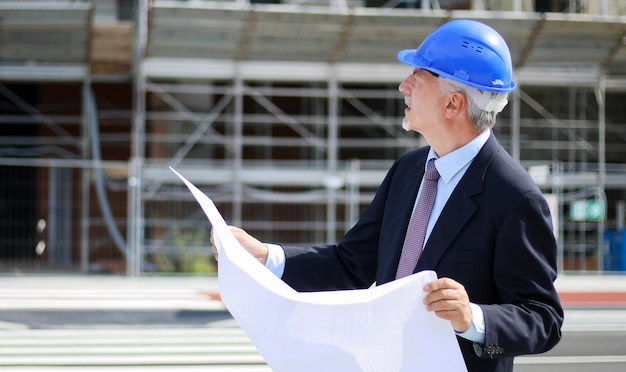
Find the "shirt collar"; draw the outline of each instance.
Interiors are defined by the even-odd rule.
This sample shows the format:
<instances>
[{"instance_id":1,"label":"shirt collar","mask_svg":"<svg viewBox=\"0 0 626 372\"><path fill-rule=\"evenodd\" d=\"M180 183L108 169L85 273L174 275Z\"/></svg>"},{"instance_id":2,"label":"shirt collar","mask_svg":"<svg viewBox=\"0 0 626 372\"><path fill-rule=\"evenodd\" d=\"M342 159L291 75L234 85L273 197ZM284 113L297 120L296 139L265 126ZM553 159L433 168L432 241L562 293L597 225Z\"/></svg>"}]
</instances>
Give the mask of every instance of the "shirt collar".
<instances>
[{"instance_id":1,"label":"shirt collar","mask_svg":"<svg viewBox=\"0 0 626 372\"><path fill-rule=\"evenodd\" d=\"M435 164L442 180L447 183L462 169L472 161L487 141L491 131L487 129L474 138L474 139L462 147L440 158L436 154L432 147L430 148L425 167L431 159L435 159Z\"/></svg>"}]
</instances>

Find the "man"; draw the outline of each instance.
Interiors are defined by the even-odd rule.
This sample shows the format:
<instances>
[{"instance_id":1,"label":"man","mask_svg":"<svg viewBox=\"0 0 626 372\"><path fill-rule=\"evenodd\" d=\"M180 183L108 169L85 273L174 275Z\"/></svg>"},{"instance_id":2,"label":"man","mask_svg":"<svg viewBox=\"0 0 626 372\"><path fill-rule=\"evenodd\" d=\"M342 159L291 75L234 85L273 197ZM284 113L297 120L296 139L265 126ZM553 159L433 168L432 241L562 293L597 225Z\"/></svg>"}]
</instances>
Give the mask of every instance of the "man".
<instances>
[{"instance_id":1,"label":"man","mask_svg":"<svg viewBox=\"0 0 626 372\"><path fill-rule=\"evenodd\" d=\"M424 269L434 270L439 278L425 286L427 309L450 321L456 333L468 371L512 371L514 355L546 352L560 341L563 312L553 283L556 278L556 245L553 234L549 209L540 191L522 167L510 157L498 143L491 131L497 115L507 104L507 96L514 88L509 50L501 36L483 23L467 20L457 20L445 24L433 31L416 50L400 51L397 59L415 69L398 87L405 97L406 106L403 128L421 133L430 146L407 152L394 163L369 206L356 224L338 244L319 247L294 247L263 244L239 228L232 228L236 237L248 251L295 289L305 291L366 288L375 282L379 285ZM421 234L413 232L412 212L416 209L415 222L422 215L424 222ZM420 200L428 200L427 194L434 197L433 205L421 213ZM427 179L436 190L427 190ZM414 236L423 235L416 244Z\"/></svg>"}]
</instances>

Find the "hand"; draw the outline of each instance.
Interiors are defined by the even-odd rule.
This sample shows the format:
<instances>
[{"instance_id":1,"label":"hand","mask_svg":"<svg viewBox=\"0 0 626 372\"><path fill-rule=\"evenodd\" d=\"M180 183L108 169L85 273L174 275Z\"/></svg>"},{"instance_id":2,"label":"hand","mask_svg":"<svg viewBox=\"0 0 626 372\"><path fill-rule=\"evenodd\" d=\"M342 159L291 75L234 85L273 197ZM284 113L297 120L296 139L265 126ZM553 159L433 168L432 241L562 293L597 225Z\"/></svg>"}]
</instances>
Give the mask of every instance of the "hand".
<instances>
[{"instance_id":1,"label":"hand","mask_svg":"<svg viewBox=\"0 0 626 372\"><path fill-rule=\"evenodd\" d=\"M456 332L465 332L470 328L472 321L472 315L469 298L464 286L450 278L440 278L429 283L424 286L424 291L428 293L424 300L426 306L428 311L434 311L438 317L451 321L453 327Z\"/></svg>"},{"instance_id":2,"label":"hand","mask_svg":"<svg viewBox=\"0 0 626 372\"><path fill-rule=\"evenodd\" d=\"M267 261L268 254L268 250L266 245L247 233L246 231L240 228L233 226L229 226L230 229L234 236L242 246L245 249L254 257L258 260L264 265ZM213 233L213 229L211 229L210 240L211 244L211 248L217 261L219 259L218 254L217 248L215 245Z\"/></svg>"}]
</instances>

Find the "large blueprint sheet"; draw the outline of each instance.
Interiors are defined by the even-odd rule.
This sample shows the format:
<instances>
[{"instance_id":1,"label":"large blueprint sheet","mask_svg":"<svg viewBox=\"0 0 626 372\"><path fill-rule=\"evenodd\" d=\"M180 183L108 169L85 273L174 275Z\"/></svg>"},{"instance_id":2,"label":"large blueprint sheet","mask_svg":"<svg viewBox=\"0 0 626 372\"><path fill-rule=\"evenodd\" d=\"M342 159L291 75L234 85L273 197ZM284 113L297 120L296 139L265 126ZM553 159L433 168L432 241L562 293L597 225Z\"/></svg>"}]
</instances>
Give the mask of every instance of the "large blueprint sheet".
<instances>
[{"instance_id":1,"label":"large blueprint sheet","mask_svg":"<svg viewBox=\"0 0 626 372\"><path fill-rule=\"evenodd\" d=\"M172 168L188 187L211 222L219 255L218 283L222 301L272 369L278 372L309 371L313 372L326 371L348 372L355 371L467 371L451 324L426 310L422 301L425 295L421 287L437 277L433 271L422 272L382 285L364 290L356 290L300 293L295 291L245 251L236 240L211 199Z\"/></svg>"}]
</instances>

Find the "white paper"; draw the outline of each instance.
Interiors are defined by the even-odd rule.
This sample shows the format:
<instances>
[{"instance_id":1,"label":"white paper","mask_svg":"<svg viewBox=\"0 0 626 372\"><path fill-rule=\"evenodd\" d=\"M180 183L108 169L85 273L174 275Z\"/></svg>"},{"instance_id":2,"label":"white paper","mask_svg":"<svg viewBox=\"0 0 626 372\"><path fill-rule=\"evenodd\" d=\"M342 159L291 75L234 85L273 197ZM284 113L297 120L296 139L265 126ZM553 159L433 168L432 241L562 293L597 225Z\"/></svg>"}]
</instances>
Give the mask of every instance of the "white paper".
<instances>
[{"instance_id":1,"label":"white paper","mask_svg":"<svg viewBox=\"0 0 626 372\"><path fill-rule=\"evenodd\" d=\"M278 372L309 371L335 371L339 372L360 371L467 371L451 324L425 309L423 286L437 277L433 271L425 271L369 289L298 293L256 260L238 243L211 199L176 171L170 168L188 187L213 225L214 237L219 255L218 283L222 301L272 369Z\"/></svg>"}]
</instances>

